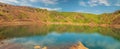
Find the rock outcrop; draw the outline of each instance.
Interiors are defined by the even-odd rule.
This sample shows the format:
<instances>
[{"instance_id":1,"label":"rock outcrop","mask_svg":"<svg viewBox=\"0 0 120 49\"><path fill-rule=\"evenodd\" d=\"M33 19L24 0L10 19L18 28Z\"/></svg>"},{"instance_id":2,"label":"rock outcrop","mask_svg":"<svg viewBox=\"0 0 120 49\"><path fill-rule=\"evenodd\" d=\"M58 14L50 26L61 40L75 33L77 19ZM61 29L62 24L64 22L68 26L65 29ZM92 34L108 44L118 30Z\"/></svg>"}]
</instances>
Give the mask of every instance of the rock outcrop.
<instances>
[{"instance_id":1,"label":"rock outcrop","mask_svg":"<svg viewBox=\"0 0 120 49\"><path fill-rule=\"evenodd\" d=\"M88 48L84 46L81 42L78 42L78 43L70 47L70 49L88 49Z\"/></svg>"},{"instance_id":2,"label":"rock outcrop","mask_svg":"<svg viewBox=\"0 0 120 49\"><path fill-rule=\"evenodd\" d=\"M45 47L37 46L36 46L35 45L34 49L47 49L46 45Z\"/></svg>"}]
</instances>

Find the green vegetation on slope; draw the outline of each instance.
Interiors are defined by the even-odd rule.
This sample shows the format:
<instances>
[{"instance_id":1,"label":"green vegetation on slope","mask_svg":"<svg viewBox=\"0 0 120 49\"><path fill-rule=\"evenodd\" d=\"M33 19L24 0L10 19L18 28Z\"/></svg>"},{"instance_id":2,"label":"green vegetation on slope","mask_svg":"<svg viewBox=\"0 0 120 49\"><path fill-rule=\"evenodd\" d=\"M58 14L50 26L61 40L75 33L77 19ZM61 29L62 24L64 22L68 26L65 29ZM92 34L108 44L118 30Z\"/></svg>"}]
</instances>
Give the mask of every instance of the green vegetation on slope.
<instances>
[{"instance_id":1,"label":"green vegetation on slope","mask_svg":"<svg viewBox=\"0 0 120 49\"><path fill-rule=\"evenodd\" d=\"M48 22L52 22L50 23L54 22L58 22L71 23L85 23L100 24L120 24L120 20L119 22L120 18L120 11L117 11L113 13L107 13L99 15L87 13L83 13L71 12L61 12L53 11L49 11L45 9L34 8L30 7L21 6L17 6L1 3L0 4L0 22L11 22L15 21L13 22L18 21L33 21Z\"/></svg>"}]
</instances>

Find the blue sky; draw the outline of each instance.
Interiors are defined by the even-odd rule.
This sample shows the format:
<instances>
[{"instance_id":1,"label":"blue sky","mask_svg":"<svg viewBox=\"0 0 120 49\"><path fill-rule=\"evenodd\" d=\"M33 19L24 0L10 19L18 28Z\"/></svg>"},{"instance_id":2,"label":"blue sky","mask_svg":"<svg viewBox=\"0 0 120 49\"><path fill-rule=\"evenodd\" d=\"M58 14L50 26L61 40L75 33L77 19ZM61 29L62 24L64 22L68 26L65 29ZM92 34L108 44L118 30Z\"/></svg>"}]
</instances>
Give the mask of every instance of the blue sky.
<instances>
[{"instance_id":1,"label":"blue sky","mask_svg":"<svg viewBox=\"0 0 120 49\"><path fill-rule=\"evenodd\" d=\"M36 7L39 8L51 10L61 11L68 12L79 12L92 13L99 14L104 13L108 13L113 12L117 10L120 10L120 0L0 0L0 2L11 4L15 5L26 6Z\"/></svg>"}]
</instances>

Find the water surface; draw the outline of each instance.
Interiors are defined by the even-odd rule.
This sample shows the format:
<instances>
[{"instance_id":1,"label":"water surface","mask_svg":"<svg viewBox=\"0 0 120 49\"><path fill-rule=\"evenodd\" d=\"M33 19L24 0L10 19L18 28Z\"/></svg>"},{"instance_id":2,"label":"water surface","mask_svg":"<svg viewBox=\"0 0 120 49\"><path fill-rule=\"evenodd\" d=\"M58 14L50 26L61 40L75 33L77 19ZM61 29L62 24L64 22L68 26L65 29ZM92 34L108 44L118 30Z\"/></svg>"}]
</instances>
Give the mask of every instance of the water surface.
<instances>
[{"instance_id":1,"label":"water surface","mask_svg":"<svg viewBox=\"0 0 120 49\"><path fill-rule=\"evenodd\" d=\"M33 49L33 48L35 45L46 46L50 49L67 49L72 45L78 42L79 41L81 41L84 45L90 49L120 49L120 28L103 27L95 27L83 26L79 26L63 25L45 25L41 26L37 25L27 25L25 26L1 26L0 29L0 41L7 43L18 44L16 45L21 45L27 49ZM14 46L12 47L16 49ZM4 47L3 45L2 47Z\"/></svg>"}]
</instances>

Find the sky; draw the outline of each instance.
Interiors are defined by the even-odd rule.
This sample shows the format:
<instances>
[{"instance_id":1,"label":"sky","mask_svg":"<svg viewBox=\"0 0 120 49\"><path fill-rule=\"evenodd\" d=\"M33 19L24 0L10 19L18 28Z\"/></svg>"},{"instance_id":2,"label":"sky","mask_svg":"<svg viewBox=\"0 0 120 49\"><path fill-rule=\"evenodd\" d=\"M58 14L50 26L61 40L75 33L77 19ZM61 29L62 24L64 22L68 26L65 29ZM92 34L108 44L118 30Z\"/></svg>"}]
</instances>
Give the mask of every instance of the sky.
<instances>
[{"instance_id":1,"label":"sky","mask_svg":"<svg viewBox=\"0 0 120 49\"><path fill-rule=\"evenodd\" d=\"M67 12L78 12L89 13L100 14L105 13L109 13L113 12L117 10L120 10L120 0L0 0L0 2L5 3L11 4L14 5L25 6L29 6L39 8L45 9L58 11Z\"/></svg>"}]
</instances>

